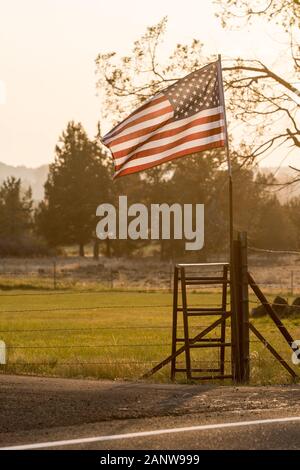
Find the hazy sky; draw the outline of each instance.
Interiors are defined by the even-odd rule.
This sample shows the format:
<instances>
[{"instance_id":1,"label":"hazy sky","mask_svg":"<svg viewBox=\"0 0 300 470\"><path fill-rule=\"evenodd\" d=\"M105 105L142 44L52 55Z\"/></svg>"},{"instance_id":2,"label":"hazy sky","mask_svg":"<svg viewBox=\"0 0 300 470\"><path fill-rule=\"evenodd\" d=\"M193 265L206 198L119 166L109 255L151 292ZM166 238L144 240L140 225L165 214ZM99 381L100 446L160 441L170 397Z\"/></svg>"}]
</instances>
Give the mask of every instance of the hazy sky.
<instances>
[{"instance_id":1,"label":"hazy sky","mask_svg":"<svg viewBox=\"0 0 300 470\"><path fill-rule=\"evenodd\" d=\"M29 0L0 0L0 161L15 165L25 165L34 167L53 160L54 147L58 137L69 120L81 121L92 137L96 132L96 123L100 116L100 103L95 91L95 60L97 53L114 50L121 53L129 52L133 41L143 33L146 27L159 21L163 16L168 15L169 19L166 47L170 49L178 42L188 42L193 36L205 43L207 53L219 53L232 57L240 55L246 58L260 58L276 69L280 65L281 71L287 46L283 34L274 27L258 22L254 28L237 31L224 31L214 16L216 8L211 0L130 0ZM278 164L282 156L280 152L265 160L264 164ZM297 157L294 151L286 162L295 163ZM106 131L109 124L104 122L101 127Z\"/></svg>"}]
</instances>

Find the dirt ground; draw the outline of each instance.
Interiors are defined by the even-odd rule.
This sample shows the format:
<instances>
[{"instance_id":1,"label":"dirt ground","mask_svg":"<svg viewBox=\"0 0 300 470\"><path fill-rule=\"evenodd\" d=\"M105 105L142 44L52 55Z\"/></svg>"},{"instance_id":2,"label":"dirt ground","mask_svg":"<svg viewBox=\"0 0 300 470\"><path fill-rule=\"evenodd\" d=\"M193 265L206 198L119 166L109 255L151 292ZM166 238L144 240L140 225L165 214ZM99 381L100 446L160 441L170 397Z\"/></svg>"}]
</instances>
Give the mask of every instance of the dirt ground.
<instances>
[{"instance_id":1,"label":"dirt ground","mask_svg":"<svg viewBox=\"0 0 300 470\"><path fill-rule=\"evenodd\" d=\"M110 258L100 257L98 261L89 256L82 258L72 256L66 257L61 256L56 258L33 258L29 259L13 258L3 258L0 263L0 283L5 284L7 277L15 279L15 281L28 279L33 286L41 280L48 279L52 287L54 274L55 275L57 286L61 287L83 283L96 282L108 288L115 288L130 289L134 288L145 289L172 289L173 267L174 263L170 261L161 261L156 258ZM291 292L296 296L300 288L300 272L299 255L282 255L274 253L253 253L249 250L249 269L257 282L269 292L284 293ZM215 262L226 261L226 255L218 255L206 261Z\"/></svg>"},{"instance_id":2,"label":"dirt ground","mask_svg":"<svg viewBox=\"0 0 300 470\"><path fill-rule=\"evenodd\" d=\"M266 387L193 385L163 384L82 380L78 380L0 375L0 397L1 401L0 414L0 443L5 442L7 437L15 432L38 430L116 420L120 420L200 414L204 416L220 416L227 412L235 413L239 415L252 410L257 412L275 409L279 411L297 413L300 409L300 385Z\"/></svg>"}]
</instances>

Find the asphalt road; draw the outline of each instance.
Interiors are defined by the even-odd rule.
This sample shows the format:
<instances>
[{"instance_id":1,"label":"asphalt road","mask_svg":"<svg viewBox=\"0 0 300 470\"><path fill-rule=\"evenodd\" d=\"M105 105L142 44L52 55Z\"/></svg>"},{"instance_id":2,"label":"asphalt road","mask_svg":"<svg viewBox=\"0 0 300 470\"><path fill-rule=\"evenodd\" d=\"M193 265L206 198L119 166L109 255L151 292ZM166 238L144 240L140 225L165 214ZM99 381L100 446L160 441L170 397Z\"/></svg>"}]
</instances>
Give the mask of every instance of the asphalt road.
<instances>
[{"instance_id":1,"label":"asphalt road","mask_svg":"<svg viewBox=\"0 0 300 470\"><path fill-rule=\"evenodd\" d=\"M151 449L155 450L194 449L300 449L300 385L273 387L234 387L196 386L109 382L6 376L0 376L0 397L2 405L0 409L0 448L20 446L56 449Z\"/></svg>"}]
</instances>

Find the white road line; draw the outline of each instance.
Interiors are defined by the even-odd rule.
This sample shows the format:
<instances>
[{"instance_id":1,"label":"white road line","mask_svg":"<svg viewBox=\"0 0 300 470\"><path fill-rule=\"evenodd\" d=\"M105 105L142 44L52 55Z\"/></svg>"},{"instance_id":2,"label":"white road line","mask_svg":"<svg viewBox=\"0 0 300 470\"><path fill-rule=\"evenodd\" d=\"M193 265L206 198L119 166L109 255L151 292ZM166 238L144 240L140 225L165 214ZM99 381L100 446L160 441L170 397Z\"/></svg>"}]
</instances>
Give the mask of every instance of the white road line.
<instances>
[{"instance_id":1,"label":"white road line","mask_svg":"<svg viewBox=\"0 0 300 470\"><path fill-rule=\"evenodd\" d=\"M124 434L108 435L84 438L47 442L6 447L0 448L0 450L23 450L38 449L73 445L116 440L120 440L144 437L156 436L166 434L199 431L212 430L236 427L271 424L280 423L284 423L296 421L300 421L300 416L294 417L280 418L244 421L234 422L193 426L187 427L173 428L150 431L138 432Z\"/></svg>"}]
</instances>

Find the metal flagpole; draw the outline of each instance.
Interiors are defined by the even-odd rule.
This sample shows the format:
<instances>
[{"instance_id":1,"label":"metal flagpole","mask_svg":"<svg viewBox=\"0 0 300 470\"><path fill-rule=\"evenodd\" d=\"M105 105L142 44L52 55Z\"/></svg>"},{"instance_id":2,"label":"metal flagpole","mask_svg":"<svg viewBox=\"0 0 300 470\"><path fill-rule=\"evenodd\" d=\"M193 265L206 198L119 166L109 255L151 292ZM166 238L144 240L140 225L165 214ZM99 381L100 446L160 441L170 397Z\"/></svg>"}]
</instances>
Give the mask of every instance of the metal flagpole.
<instances>
[{"instance_id":1,"label":"metal flagpole","mask_svg":"<svg viewBox=\"0 0 300 470\"><path fill-rule=\"evenodd\" d=\"M219 53L218 58L218 66L219 86L220 96L223 108L224 119L225 137L225 145L227 160L228 171L229 187L229 224L230 254L230 258L232 258L233 240L233 199L232 176L232 169L230 157L229 146L226 111L225 100L223 82L222 69L221 56Z\"/></svg>"},{"instance_id":2,"label":"metal flagpole","mask_svg":"<svg viewBox=\"0 0 300 470\"><path fill-rule=\"evenodd\" d=\"M227 159L228 170L229 202L229 231L230 253L230 282L231 290L230 294L231 300L231 332L232 354L232 361L233 375L236 381L241 381L240 347L239 342L239 328L238 311L237 288L237 283L235 267L234 245L233 215L233 192L232 169L230 157L229 146L225 100L223 83L222 70L221 56L219 53L218 58L218 65L219 87L220 97L223 108L225 135L225 148Z\"/></svg>"}]
</instances>

